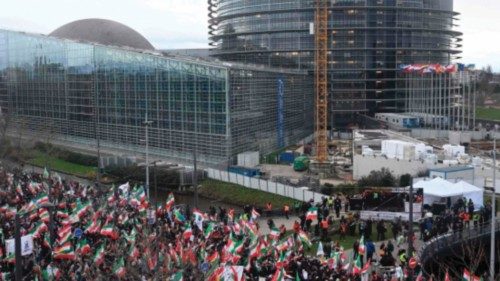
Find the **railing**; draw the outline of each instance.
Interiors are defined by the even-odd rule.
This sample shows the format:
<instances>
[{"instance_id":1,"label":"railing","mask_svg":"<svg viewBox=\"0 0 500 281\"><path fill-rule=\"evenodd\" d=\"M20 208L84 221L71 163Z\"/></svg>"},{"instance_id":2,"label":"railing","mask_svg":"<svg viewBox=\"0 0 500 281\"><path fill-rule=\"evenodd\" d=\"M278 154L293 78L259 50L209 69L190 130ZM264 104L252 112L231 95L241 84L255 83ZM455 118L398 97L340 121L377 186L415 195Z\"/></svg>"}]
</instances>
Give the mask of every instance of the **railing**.
<instances>
[{"instance_id":1,"label":"railing","mask_svg":"<svg viewBox=\"0 0 500 281\"><path fill-rule=\"evenodd\" d=\"M225 182L237 184L245 187L283 196L305 202L312 200L315 202L322 202L322 197L326 197L326 195L319 193L279 183L261 179L242 175L225 171L218 170L209 168L207 170L209 178Z\"/></svg>"},{"instance_id":2,"label":"railing","mask_svg":"<svg viewBox=\"0 0 500 281\"><path fill-rule=\"evenodd\" d=\"M463 230L445 234L431 239L423 245L420 250L420 260L423 266L436 254L444 250L469 240L475 239L479 238L483 236L489 236L491 233L491 223L487 223L476 227L468 227ZM500 233L500 218L495 221L496 226L495 229L495 234Z\"/></svg>"}]
</instances>

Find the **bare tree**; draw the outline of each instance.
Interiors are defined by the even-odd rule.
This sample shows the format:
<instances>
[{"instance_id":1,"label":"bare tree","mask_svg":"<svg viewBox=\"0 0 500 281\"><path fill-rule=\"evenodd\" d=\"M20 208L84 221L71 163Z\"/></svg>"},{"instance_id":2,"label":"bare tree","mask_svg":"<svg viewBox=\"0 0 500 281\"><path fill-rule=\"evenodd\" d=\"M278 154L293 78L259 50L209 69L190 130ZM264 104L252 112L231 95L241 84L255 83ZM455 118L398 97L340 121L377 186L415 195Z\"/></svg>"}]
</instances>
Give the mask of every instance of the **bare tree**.
<instances>
[{"instance_id":1,"label":"bare tree","mask_svg":"<svg viewBox=\"0 0 500 281\"><path fill-rule=\"evenodd\" d=\"M447 270L453 280L462 276L465 267L472 275L477 275L489 272L489 244L480 237L467 240L466 236L464 240L457 244L452 244L448 247L444 247L441 254L434 255L431 260L438 270L438 272L432 272L440 276L444 276ZM500 251L497 247L497 256L500 256Z\"/></svg>"}]
</instances>

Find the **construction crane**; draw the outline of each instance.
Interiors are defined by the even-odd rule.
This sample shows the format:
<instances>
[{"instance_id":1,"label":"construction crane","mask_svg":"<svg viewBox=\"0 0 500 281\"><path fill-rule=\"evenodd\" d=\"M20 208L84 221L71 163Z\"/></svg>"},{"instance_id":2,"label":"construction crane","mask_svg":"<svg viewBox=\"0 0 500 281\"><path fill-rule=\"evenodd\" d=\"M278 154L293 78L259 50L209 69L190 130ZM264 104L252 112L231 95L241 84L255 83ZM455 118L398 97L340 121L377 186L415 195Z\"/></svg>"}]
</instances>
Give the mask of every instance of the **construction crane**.
<instances>
[{"instance_id":1,"label":"construction crane","mask_svg":"<svg viewBox=\"0 0 500 281\"><path fill-rule=\"evenodd\" d=\"M319 163L324 163L328 162L328 139L327 135L328 97L328 79L327 75L328 59L328 0L315 0L316 9L314 26L315 38L315 96L315 136L316 140L315 144L316 152L316 161Z\"/></svg>"}]
</instances>

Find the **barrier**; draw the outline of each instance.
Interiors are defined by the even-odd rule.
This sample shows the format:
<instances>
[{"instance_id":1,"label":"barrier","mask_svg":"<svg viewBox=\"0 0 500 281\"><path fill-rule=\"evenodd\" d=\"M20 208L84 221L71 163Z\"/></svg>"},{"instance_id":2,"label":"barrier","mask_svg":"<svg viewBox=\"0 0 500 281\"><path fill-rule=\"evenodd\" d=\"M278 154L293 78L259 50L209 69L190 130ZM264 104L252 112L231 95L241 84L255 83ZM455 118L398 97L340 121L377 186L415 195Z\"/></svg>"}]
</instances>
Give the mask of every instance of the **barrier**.
<instances>
[{"instance_id":1,"label":"barrier","mask_svg":"<svg viewBox=\"0 0 500 281\"><path fill-rule=\"evenodd\" d=\"M322 197L326 197L326 195L319 193L283 184L271 181L255 178L220 170L209 168L207 171L208 177L212 179L221 181L240 185L244 187L258 190L286 197L305 202L312 200L315 202L322 202Z\"/></svg>"}]
</instances>

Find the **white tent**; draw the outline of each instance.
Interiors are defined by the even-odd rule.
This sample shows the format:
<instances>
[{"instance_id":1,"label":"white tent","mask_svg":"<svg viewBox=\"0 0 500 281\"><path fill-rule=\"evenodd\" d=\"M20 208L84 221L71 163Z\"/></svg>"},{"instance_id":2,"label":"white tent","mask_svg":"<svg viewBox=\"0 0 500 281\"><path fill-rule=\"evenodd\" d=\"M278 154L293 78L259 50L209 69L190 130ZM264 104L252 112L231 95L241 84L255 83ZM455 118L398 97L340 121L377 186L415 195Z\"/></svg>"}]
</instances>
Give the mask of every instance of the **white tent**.
<instances>
[{"instance_id":1,"label":"white tent","mask_svg":"<svg viewBox=\"0 0 500 281\"><path fill-rule=\"evenodd\" d=\"M464 197L468 199L472 199L476 210L483 206L483 189L477 187L467 183L468 182L461 181L457 183L452 183L439 177L437 177L431 180L423 180L418 182L414 184L414 188L423 188L424 198L424 204L432 205L433 203L441 201L442 202L446 202L446 198L449 197L453 200L451 201L454 202L460 198Z\"/></svg>"},{"instance_id":2,"label":"white tent","mask_svg":"<svg viewBox=\"0 0 500 281\"><path fill-rule=\"evenodd\" d=\"M480 188L468 183L464 181L461 181L453 185L461 189L464 198L471 199L474 204L475 209L478 210L479 208L484 206L484 201L483 203L484 196L483 191L484 193L484 190Z\"/></svg>"}]
</instances>

